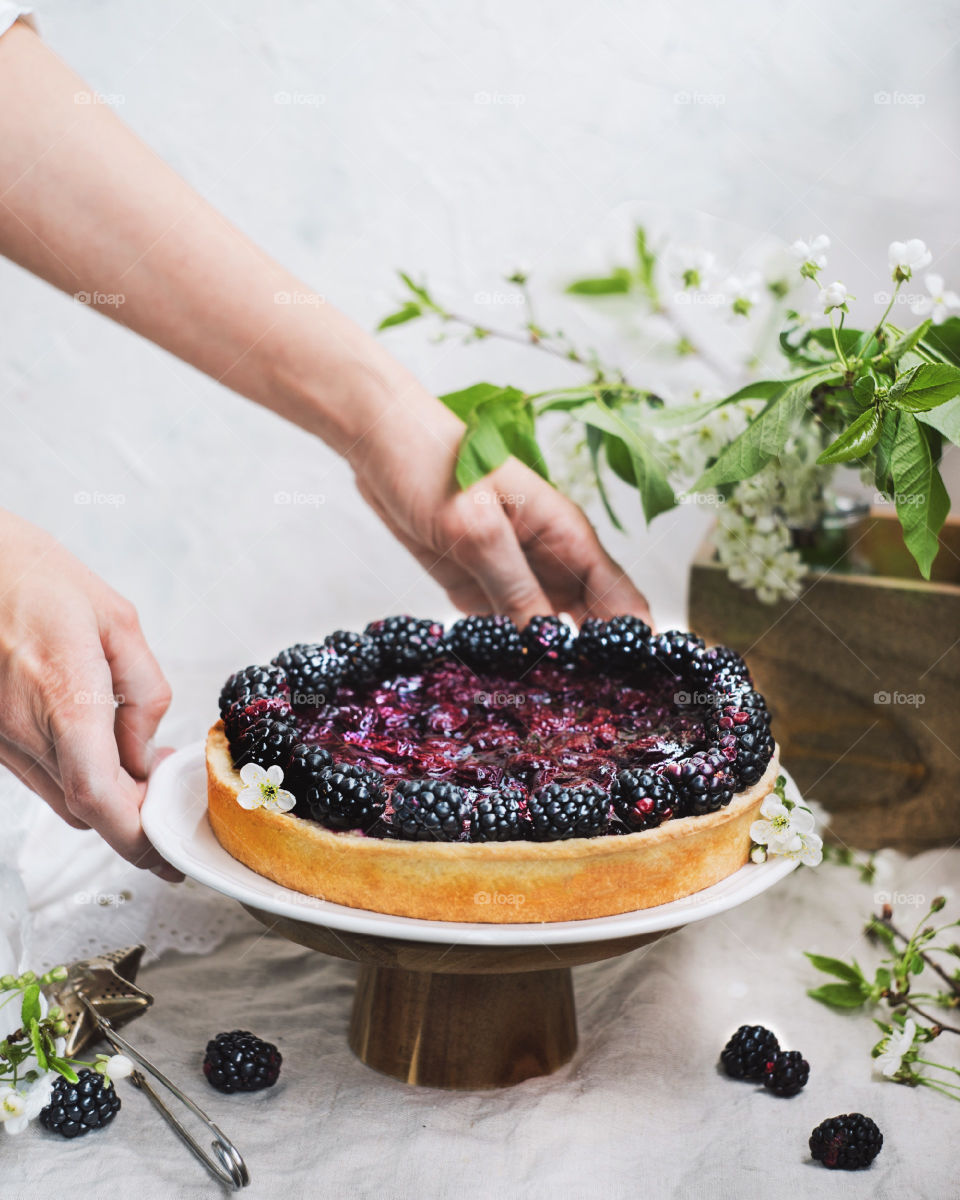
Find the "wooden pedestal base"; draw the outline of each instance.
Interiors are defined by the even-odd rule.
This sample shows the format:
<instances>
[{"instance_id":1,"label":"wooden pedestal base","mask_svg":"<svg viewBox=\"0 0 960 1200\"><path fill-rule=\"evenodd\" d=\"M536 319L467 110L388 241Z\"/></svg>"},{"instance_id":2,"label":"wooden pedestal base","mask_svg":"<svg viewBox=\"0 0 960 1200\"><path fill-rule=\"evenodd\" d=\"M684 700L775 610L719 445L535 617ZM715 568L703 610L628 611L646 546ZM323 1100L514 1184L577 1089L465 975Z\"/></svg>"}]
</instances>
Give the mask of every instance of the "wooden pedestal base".
<instances>
[{"instance_id":1,"label":"wooden pedestal base","mask_svg":"<svg viewBox=\"0 0 960 1200\"><path fill-rule=\"evenodd\" d=\"M618 956L667 935L666 931L599 942L549 945L549 926L544 926L544 944L530 947L424 943L346 932L270 914L245 905L249 912L270 929L299 944L361 964L349 1034L349 1046L366 1065L410 1084L459 1089L496 1088L553 1072L570 1060L578 1046L571 966Z\"/></svg>"}]
</instances>

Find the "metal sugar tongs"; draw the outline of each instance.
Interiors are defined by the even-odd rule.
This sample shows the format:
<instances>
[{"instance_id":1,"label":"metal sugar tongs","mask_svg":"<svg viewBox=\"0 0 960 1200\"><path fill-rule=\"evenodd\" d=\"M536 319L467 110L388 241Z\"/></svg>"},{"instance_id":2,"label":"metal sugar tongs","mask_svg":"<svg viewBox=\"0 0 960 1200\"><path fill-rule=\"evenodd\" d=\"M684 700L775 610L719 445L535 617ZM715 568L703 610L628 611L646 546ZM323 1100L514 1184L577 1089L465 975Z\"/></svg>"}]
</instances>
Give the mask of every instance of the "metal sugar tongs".
<instances>
[{"instance_id":1,"label":"metal sugar tongs","mask_svg":"<svg viewBox=\"0 0 960 1200\"><path fill-rule=\"evenodd\" d=\"M144 1069L134 1071L130 1078L134 1085L144 1092L159 1113L212 1175L233 1190L240 1190L250 1182L248 1170L238 1150L201 1108L117 1031L117 1027L141 1015L153 1004L153 997L133 983L145 947L140 945L97 956L71 964L66 978L52 994L52 1001L61 1007L70 1029L65 1053L70 1056L103 1037L117 1053L125 1054ZM146 1077L145 1072L165 1088L200 1120L213 1136L210 1153L197 1140L170 1109Z\"/></svg>"}]
</instances>

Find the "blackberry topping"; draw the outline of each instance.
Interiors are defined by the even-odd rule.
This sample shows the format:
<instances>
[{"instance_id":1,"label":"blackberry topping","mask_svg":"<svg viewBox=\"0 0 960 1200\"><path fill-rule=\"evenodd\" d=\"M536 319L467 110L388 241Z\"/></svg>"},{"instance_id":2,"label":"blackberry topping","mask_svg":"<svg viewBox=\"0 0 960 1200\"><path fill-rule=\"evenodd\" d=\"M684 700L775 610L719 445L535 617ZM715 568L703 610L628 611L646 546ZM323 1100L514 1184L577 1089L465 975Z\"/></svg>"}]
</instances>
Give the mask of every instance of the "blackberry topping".
<instances>
[{"instance_id":1,"label":"blackberry topping","mask_svg":"<svg viewBox=\"0 0 960 1200\"><path fill-rule=\"evenodd\" d=\"M745 690L751 687L750 676L745 663L739 654L727 647L716 646L708 648L696 648L690 651L688 660L683 670L684 677L702 691L714 693L723 697L733 690Z\"/></svg>"},{"instance_id":2,"label":"blackberry topping","mask_svg":"<svg viewBox=\"0 0 960 1200\"><path fill-rule=\"evenodd\" d=\"M395 835L403 840L434 841L456 841L462 837L470 808L470 801L463 789L454 784L431 780L403 780L396 785L392 795L393 814L391 820L391 828Z\"/></svg>"},{"instance_id":3,"label":"blackberry topping","mask_svg":"<svg viewBox=\"0 0 960 1200\"><path fill-rule=\"evenodd\" d=\"M319 707L330 702L336 690L346 677L348 665L344 658L319 644L298 643L280 652L272 661L284 671L290 690L292 703L296 708Z\"/></svg>"},{"instance_id":4,"label":"blackberry topping","mask_svg":"<svg viewBox=\"0 0 960 1200\"><path fill-rule=\"evenodd\" d=\"M372 622L366 626L364 632L378 647L383 665L388 668L413 670L439 657L444 651L444 632L442 624L428 619L421 619L406 615L400 615Z\"/></svg>"},{"instance_id":5,"label":"blackberry topping","mask_svg":"<svg viewBox=\"0 0 960 1200\"><path fill-rule=\"evenodd\" d=\"M647 663L650 658L650 627L638 617L620 616L605 622L592 617L583 622L576 643L577 657L586 665L608 671L621 671Z\"/></svg>"},{"instance_id":6,"label":"blackberry topping","mask_svg":"<svg viewBox=\"0 0 960 1200\"><path fill-rule=\"evenodd\" d=\"M883 1145L883 1136L875 1122L870 1118L858 1112L836 1116L826 1120L816 1127L810 1136L809 1146L812 1157L829 1169L856 1170L868 1167L876 1157Z\"/></svg>"},{"instance_id":7,"label":"blackberry topping","mask_svg":"<svg viewBox=\"0 0 960 1200\"><path fill-rule=\"evenodd\" d=\"M386 801L383 776L378 772L355 763L335 763L321 768L315 782L308 784L304 790L303 802L307 808L309 817L333 829L360 829L365 832L369 831L383 815Z\"/></svg>"},{"instance_id":8,"label":"blackberry topping","mask_svg":"<svg viewBox=\"0 0 960 1200\"><path fill-rule=\"evenodd\" d=\"M521 638L526 649L530 668L546 662L564 666L573 661L576 636L572 628L556 616L534 616L522 631Z\"/></svg>"},{"instance_id":9,"label":"blackberry topping","mask_svg":"<svg viewBox=\"0 0 960 1200\"><path fill-rule=\"evenodd\" d=\"M48 1130L69 1139L84 1135L93 1130L103 1128L114 1119L121 1106L121 1101L112 1083L107 1083L103 1075L88 1068L79 1070L77 1083L72 1083L62 1076L54 1082L50 1102L39 1113L40 1123Z\"/></svg>"},{"instance_id":10,"label":"blackberry topping","mask_svg":"<svg viewBox=\"0 0 960 1200\"><path fill-rule=\"evenodd\" d=\"M608 822L609 798L600 788L589 784L566 787L554 783L544 787L531 796L528 804L533 840L548 841L579 837L595 837L603 832Z\"/></svg>"},{"instance_id":11,"label":"blackberry topping","mask_svg":"<svg viewBox=\"0 0 960 1200\"><path fill-rule=\"evenodd\" d=\"M705 646L704 640L691 633L677 630L671 630L664 633L653 636L648 639L648 652L653 661L666 671L675 675L691 678L691 682L699 682L690 676L694 663L699 662L698 652L703 651Z\"/></svg>"},{"instance_id":12,"label":"blackberry topping","mask_svg":"<svg viewBox=\"0 0 960 1200\"><path fill-rule=\"evenodd\" d=\"M779 1052L779 1042L775 1035L765 1027L742 1025L729 1040L721 1053L720 1058L725 1071L732 1078L758 1081L764 1079L768 1062L772 1064Z\"/></svg>"},{"instance_id":13,"label":"blackberry topping","mask_svg":"<svg viewBox=\"0 0 960 1200\"><path fill-rule=\"evenodd\" d=\"M202 1069L211 1086L224 1093L256 1091L273 1086L279 1077L282 1056L276 1046L260 1039L248 1031L235 1030L221 1033L207 1043Z\"/></svg>"},{"instance_id":14,"label":"blackberry topping","mask_svg":"<svg viewBox=\"0 0 960 1200\"><path fill-rule=\"evenodd\" d=\"M776 1095L782 1097L791 1097L799 1093L808 1081L810 1069L808 1063L798 1051L781 1052L765 1064L763 1081L765 1087Z\"/></svg>"},{"instance_id":15,"label":"blackberry topping","mask_svg":"<svg viewBox=\"0 0 960 1200\"><path fill-rule=\"evenodd\" d=\"M522 638L514 622L508 617L500 615L462 617L452 625L446 636L447 647L454 656L477 673L516 672L523 662L526 651Z\"/></svg>"},{"instance_id":16,"label":"blackberry topping","mask_svg":"<svg viewBox=\"0 0 960 1200\"><path fill-rule=\"evenodd\" d=\"M349 631L337 630L324 640L323 646L346 662L345 681L355 685L373 682L382 669L381 653L377 644L370 636Z\"/></svg>"},{"instance_id":17,"label":"blackberry topping","mask_svg":"<svg viewBox=\"0 0 960 1200\"><path fill-rule=\"evenodd\" d=\"M233 703L241 702L244 707L256 698L275 696L286 688L286 680L282 671L273 666L252 665L232 674L222 688L219 699L219 709L221 717L225 717Z\"/></svg>"},{"instance_id":18,"label":"blackberry topping","mask_svg":"<svg viewBox=\"0 0 960 1200\"><path fill-rule=\"evenodd\" d=\"M313 807L316 801L313 791L320 785L320 772L332 764L331 754L320 746L299 742L293 746L283 782L284 788L292 793L297 803L291 811L296 816L313 819Z\"/></svg>"},{"instance_id":19,"label":"blackberry topping","mask_svg":"<svg viewBox=\"0 0 960 1200\"><path fill-rule=\"evenodd\" d=\"M470 840L475 842L510 841L523 839L526 820L523 794L517 789L505 789L482 796L476 803L470 822Z\"/></svg>"},{"instance_id":20,"label":"blackberry topping","mask_svg":"<svg viewBox=\"0 0 960 1200\"><path fill-rule=\"evenodd\" d=\"M230 746L235 766L238 770L248 763L254 763L264 768L277 764L286 771L297 735L289 726L266 716L258 720L241 734Z\"/></svg>"},{"instance_id":21,"label":"blackberry topping","mask_svg":"<svg viewBox=\"0 0 960 1200\"><path fill-rule=\"evenodd\" d=\"M738 704L725 705L707 724L707 736L715 740L719 750L734 767L740 788L750 786L761 778L773 756L775 744L769 729L769 714L761 697L756 693L751 693L759 702L759 708L744 707L745 698Z\"/></svg>"},{"instance_id":22,"label":"blackberry topping","mask_svg":"<svg viewBox=\"0 0 960 1200\"><path fill-rule=\"evenodd\" d=\"M287 694L278 696L260 698L243 707L238 701L232 705L224 718L224 728L227 739L231 744L237 741L244 732L259 720L265 717L269 717L283 724L294 726L295 718Z\"/></svg>"},{"instance_id":23,"label":"blackberry topping","mask_svg":"<svg viewBox=\"0 0 960 1200\"><path fill-rule=\"evenodd\" d=\"M730 803L737 788L737 776L729 760L719 748L699 752L681 761L668 763L663 772L672 779L679 798L682 814L698 816L717 811Z\"/></svg>"},{"instance_id":24,"label":"blackberry topping","mask_svg":"<svg viewBox=\"0 0 960 1200\"><path fill-rule=\"evenodd\" d=\"M625 770L620 772L611 791L611 799L616 813L629 830L639 831L655 827L678 814L679 800L674 784L666 777L651 770Z\"/></svg>"}]
</instances>

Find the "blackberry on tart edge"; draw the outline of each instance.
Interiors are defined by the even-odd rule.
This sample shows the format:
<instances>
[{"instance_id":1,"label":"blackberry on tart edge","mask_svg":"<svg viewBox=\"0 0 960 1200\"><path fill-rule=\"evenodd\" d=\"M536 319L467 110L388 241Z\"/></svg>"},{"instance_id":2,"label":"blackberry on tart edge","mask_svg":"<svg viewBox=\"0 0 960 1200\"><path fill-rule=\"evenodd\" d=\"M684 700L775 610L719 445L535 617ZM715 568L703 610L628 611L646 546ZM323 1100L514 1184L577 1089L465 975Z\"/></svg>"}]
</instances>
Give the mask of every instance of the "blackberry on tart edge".
<instances>
[{"instance_id":1,"label":"blackberry on tart edge","mask_svg":"<svg viewBox=\"0 0 960 1200\"><path fill-rule=\"evenodd\" d=\"M292 704L297 708L318 707L327 702L346 678L348 665L344 658L323 645L314 643L299 643L282 650L272 661L283 670L290 690Z\"/></svg>"},{"instance_id":2,"label":"blackberry on tart edge","mask_svg":"<svg viewBox=\"0 0 960 1200\"><path fill-rule=\"evenodd\" d=\"M324 638L323 646L340 657L346 663L345 680L354 685L373 682L382 666L381 652L376 642L369 636L350 631L338 630Z\"/></svg>"},{"instance_id":3,"label":"blackberry on tart edge","mask_svg":"<svg viewBox=\"0 0 960 1200\"><path fill-rule=\"evenodd\" d=\"M603 833L608 821L609 796L600 788L590 783L567 787L554 783L541 788L529 798L528 807L533 841L550 841L578 837L593 837Z\"/></svg>"},{"instance_id":4,"label":"blackberry on tart edge","mask_svg":"<svg viewBox=\"0 0 960 1200\"><path fill-rule=\"evenodd\" d=\"M363 631L378 647L383 665L389 668L411 670L422 666L438 657L444 650L444 629L441 623L404 614L370 622Z\"/></svg>"},{"instance_id":5,"label":"blackberry on tart edge","mask_svg":"<svg viewBox=\"0 0 960 1200\"><path fill-rule=\"evenodd\" d=\"M480 796L476 803L470 821L470 840L476 842L505 841L521 840L524 836L524 828L527 822L524 794L518 789L506 788Z\"/></svg>"},{"instance_id":6,"label":"blackberry on tart edge","mask_svg":"<svg viewBox=\"0 0 960 1200\"><path fill-rule=\"evenodd\" d=\"M235 766L239 770L248 763L254 763L266 769L275 764L286 770L294 746L297 742L297 734L289 725L265 716L246 729L230 746Z\"/></svg>"},{"instance_id":7,"label":"blackberry on tart edge","mask_svg":"<svg viewBox=\"0 0 960 1200\"><path fill-rule=\"evenodd\" d=\"M219 698L219 712L223 718L233 704L242 701L244 707L257 698L275 696L286 688L286 679L283 672L275 666L251 665L231 674L223 686Z\"/></svg>"},{"instance_id":8,"label":"blackberry on tart edge","mask_svg":"<svg viewBox=\"0 0 960 1200\"><path fill-rule=\"evenodd\" d=\"M512 673L519 670L523 662L526 650L519 631L513 620L505 615L468 616L457 620L446 634L446 644L449 652L475 672Z\"/></svg>"},{"instance_id":9,"label":"blackberry on tart edge","mask_svg":"<svg viewBox=\"0 0 960 1200\"><path fill-rule=\"evenodd\" d=\"M428 779L413 780L402 780L396 784L391 797L392 811L390 818L390 828L394 835L403 840L430 841L455 841L462 838L470 811L470 798L459 785Z\"/></svg>"},{"instance_id":10,"label":"blackberry on tart edge","mask_svg":"<svg viewBox=\"0 0 960 1200\"><path fill-rule=\"evenodd\" d=\"M615 812L629 830L638 831L653 828L677 815L680 805L676 789L670 779L652 769L641 770L627 769L620 772L611 790L611 798Z\"/></svg>"},{"instance_id":11,"label":"blackberry on tart edge","mask_svg":"<svg viewBox=\"0 0 960 1200\"><path fill-rule=\"evenodd\" d=\"M334 829L360 829L367 832L382 818L386 802L383 776L378 772L355 763L334 763L321 769L316 783L307 787L304 800L312 819Z\"/></svg>"},{"instance_id":12,"label":"blackberry on tart edge","mask_svg":"<svg viewBox=\"0 0 960 1200\"><path fill-rule=\"evenodd\" d=\"M586 665L610 671L620 671L644 665L650 658L650 627L639 618L631 616L619 616L606 621L589 617L581 626L576 644L577 658Z\"/></svg>"}]
</instances>

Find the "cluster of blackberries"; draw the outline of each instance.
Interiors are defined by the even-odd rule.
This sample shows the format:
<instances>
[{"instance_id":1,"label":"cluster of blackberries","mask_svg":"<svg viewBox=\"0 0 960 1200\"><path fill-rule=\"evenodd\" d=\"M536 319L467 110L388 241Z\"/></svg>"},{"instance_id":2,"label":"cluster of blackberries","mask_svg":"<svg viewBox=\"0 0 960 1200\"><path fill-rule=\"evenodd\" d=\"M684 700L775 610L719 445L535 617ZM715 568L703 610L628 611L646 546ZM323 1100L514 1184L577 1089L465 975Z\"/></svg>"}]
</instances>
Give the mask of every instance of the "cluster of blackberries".
<instances>
[{"instance_id":1,"label":"cluster of blackberries","mask_svg":"<svg viewBox=\"0 0 960 1200\"><path fill-rule=\"evenodd\" d=\"M672 817L703 815L727 806L738 791L759 781L775 752L767 706L753 687L743 658L727 647L708 648L697 636L676 630L654 635L644 621L631 616L585 620L578 634L556 616L535 617L521 630L506 616L462 617L446 633L438 622L401 615L369 623L362 634L339 630L320 643L300 643L280 652L268 666L249 666L229 677L220 695L220 710L235 767L280 765L297 803L294 813L336 829L354 829L403 838L502 840L524 837L542 840L649 829ZM475 671L520 674L542 663L572 669L579 663L609 674L651 668L672 673L694 689L695 703L707 708L706 747L657 769L622 770L609 791L590 784L567 787L553 784L528 797L511 792L484 792L468 799L457 785L424 780L408 780L391 795L382 775L355 763L333 762L326 751L300 742L298 715L332 704L338 688L360 686L400 672L417 671L446 655Z\"/></svg>"},{"instance_id":2,"label":"cluster of blackberries","mask_svg":"<svg viewBox=\"0 0 960 1200\"><path fill-rule=\"evenodd\" d=\"M809 1079L809 1065L798 1051L781 1051L777 1036L763 1026L742 1025L729 1040L719 1056L726 1073L733 1078L763 1083L764 1087L780 1097L790 1097L799 1093ZM816 1127L808 1139L812 1157L830 1169L856 1170L868 1167L882 1147L883 1137L875 1123L863 1114L853 1113L830 1118Z\"/></svg>"}]
</instances>

